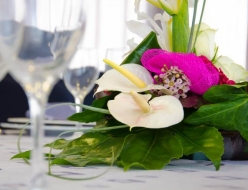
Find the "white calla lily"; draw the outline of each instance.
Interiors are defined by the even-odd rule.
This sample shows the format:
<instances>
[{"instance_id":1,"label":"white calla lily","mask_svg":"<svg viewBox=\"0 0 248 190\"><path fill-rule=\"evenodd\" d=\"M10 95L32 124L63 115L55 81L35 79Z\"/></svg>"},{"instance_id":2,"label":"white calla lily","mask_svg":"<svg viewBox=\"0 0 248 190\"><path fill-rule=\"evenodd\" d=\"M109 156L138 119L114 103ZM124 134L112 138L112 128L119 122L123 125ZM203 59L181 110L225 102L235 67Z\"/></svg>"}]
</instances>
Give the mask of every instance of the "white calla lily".
<instances>
[{"instance_id":1,"label":"white calla lily","mask_svg":"<svg viewBox=\"0 0 248 190\"><path fill-rule=\"evenodd\" d=\"M203 23L201 23L201 24L197 38L197 40L195 44L195 47L196 55L202 55L206 56L209 60L212 60L215 54L216 49L215 40L215 34L217 30L212 29L207 25ZM195 36L197 31L198 25L195 25L194 36L194 40L196 36Z\"/></svg>"},{"instance_id":2,"label":"white calla lily","mask_svg":"<svg viewBox=\"0 0 248 190\"><path fill-rule=\"evenodd\" d=\"M220 68L229 79L235 81L235 82L239 82L246 81L248 76L248 73L242 66L237 64L232 60L228 57L226 56L222 56L214 63L216 67Z\"/></svg>"},{"instance_id":3,"label":"white calla lily","mask_svg":"<svg viewBox=\"0 0 248 190\"><path fill-rule=\"evenodd\" d=\"M122 67L114 62L110 60L106 59L103 60L103 61L114 69L127 78L135 85L140 88L142 88L146 87L146 83L141 79L131 72L123 67Z\"/></svg>"},{"instance_id":4,"label":"white calla lily","mask_svg":"<svg viewBox=\"0 0 248 190\"><path fill-rule=\"evenodd\" d=\"M164 87L160 85L155 85L153 84L154 80L150 74L144 67L137 64L135 64L129 63L131 64L127 64L120 66L129 71L143 81L146 85L143 87L139 87L132 82L125 76L121 74L117 71L113 69L110 70L104 73L102 77L95 82L99 85L99 87L96 92L97 93L105 90L112 91L128 92L129 93L130 91L141 92L147 91L153 89L162 89L168 94L172 94L172 92L168 90Z\"/></svg>"},{"instance_id":5,"label":"white calla lily","mask_svg":"<svg viewBox=\"0 0 248 190\"><path fill-rule=\"evenodd\" d=\"M122 93L116 96L114 100L108 101L108 108L112 116L119 121L130 126L130 128L136 127L155 128L162 128L169 127L178 123L183 120L184 114L182 105L178 99L172 96L167 95L158 97L156 97L151 100L151 94L145 95L141 95L134 92L130 93L134 93L135 99L132 94L126 93ZM142 98L142 105L143 103L144 100L146 105L142 106L135 98ZM149 108L148 110L147 105Z\"/></svg>"}]
</instances>

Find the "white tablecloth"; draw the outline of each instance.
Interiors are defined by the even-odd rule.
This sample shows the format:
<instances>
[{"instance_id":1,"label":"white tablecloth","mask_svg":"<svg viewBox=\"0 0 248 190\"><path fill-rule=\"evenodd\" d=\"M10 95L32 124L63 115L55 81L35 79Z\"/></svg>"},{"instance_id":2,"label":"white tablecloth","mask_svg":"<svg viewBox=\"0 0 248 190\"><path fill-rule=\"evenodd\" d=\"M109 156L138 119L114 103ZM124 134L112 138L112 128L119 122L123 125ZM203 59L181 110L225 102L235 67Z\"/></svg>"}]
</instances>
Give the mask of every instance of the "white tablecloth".
<instances>
[{"instance_id":1,"label":"white tablecloth","mask_svg":"<svg viewBox=\"0 0 248 190\"><path fill-rule=\"evenodd\" d=\"M71 181L63 180L47 176L47 190L70 190L74 189L95 190L149 190L214 190L248 190L248 161L223 161L219 171L215 171L214 166L208 161L177 160L172 162L161 170L146 171L146 170L131 169L125 173L122 168L114 166L104 175L96 179L81 181ZM0 190L23 190L28 188L30 173L30 166L18 159L10 160L13 155L17 153L17 136L7 135L0 135ZM78 177L90 177L101 173L107 170L108 166L92 166L79 168L63 166L55 166L51 169L57 174ZM22 137L21 145L23 150L27 150L31 148L30 137ZM46 138L46 142L51 142L52 138Z\"/></svg>"}]
</instances>

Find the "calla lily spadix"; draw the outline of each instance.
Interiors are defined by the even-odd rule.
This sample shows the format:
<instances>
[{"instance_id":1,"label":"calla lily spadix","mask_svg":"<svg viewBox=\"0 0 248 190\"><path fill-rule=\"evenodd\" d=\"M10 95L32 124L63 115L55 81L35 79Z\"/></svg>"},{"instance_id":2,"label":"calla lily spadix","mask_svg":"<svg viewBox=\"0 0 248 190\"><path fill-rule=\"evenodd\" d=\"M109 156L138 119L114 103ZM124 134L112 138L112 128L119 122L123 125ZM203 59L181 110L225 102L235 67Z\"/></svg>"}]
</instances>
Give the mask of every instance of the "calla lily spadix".
<instances>
[{"instance_id":1,"label":"calla lily spadix","mask_svg":"<svg viewBox=\"0 0 248 190\"><path fill-rule=\"evenodd\" d=\"M146 100L137 93L133 91L130 92L130 93L133 99L136 103L141 109L144 113L146 113L150 112L151 108L150 107Z\"/></svg>"},{"instance_id":2,"label":"calla lily spadix","mask_svg":"<svg viewBox=\"0 0 248 190\"><path fill-rule=\"evenodd\" d=\"M139 78L136 76L131 72L118 65L110 60L104 59L103 61L106 63L114 69L118 71L129 79L132 83L136 85L137 87L142 88L146 87L145 81L144 83L140 78Z\"/></svg>"},{"instance_id":3,"label":"calla lily spadix","mask_svg":"<svg viewBox=\"0 0 248 190\"><path fill-rule=\"evenodd\" d=\"M178 123L183 120L184 114L182 105L178 99L172 96L168 95L156 97L151 100L151 94L144 95L138 94L134 91L130 93L121 93L114 98L116 99L108 101L108 108L112 116L119 121L125 124L130 126L130 128L136 127L155 128L162 128L169 127Z\"/></svg>"},{"instance_id":4,"label":"calla lily spadix","mask_svg":"<svg viewBox=\"0 0 248 190\"><path fill-rule=\"evenodd\" d=\"M99 85L99 87L96 92L97 93L105 90L110 91L116 91L125 92L129 93L130 91L141 92L148 91L152 89L159 89L163 90L164 93L168 94L172 94L172 92L164 87L160 85L153 85L154 81L152 77L148 71L142 66L137 64L132 64L132 63L119 66L115 66L118 65L112 62L111 63L110 67L111 66L115 68L118 68L118 71L114 69L112 69L104 73L102 77L95 82ZM106 62L110 63L109 61Z\"/></svg>"}]
</instances>

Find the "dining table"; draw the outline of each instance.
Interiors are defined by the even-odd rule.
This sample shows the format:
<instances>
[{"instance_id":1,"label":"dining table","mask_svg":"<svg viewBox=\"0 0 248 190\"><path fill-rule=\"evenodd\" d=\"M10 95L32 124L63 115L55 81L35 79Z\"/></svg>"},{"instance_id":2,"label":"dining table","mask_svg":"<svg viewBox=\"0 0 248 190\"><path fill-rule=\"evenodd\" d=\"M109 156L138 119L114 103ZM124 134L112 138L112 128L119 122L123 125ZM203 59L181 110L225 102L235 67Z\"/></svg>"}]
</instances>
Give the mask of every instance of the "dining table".
<instances>
[{"instance_id":1,"label":"dining table","mask_svg":"<svg viewBox=\"0 0 248 190\"><path fill-rule=\"evenodd\" d=\"M76 189L95 190L166 190L230 190L248 190L248 160L241 160L237 161L223 160L220 168L217 172L212 162L205 160L198 160L180 159L178 160L173 160L167 165L160 170L146 170L138 168L132 168L126 171L122 168L115 165L111 166L105 165L91 165L83 167L63 166L55 165L51 167L52 173L59 176L68 177L76 179L80 178L82 180L71 180L61 179L51 176L46 175L46 190L65 190ZM31 176L31 166L23 161L22 159L10 159L20 151L17 149L18 134L0 134L0 190L24 190L28 189ZM20 141L20 145L21 151L26 151L32 149L31 137L28 135L24 135ZM45 136L44 143L52 142L55 138L54 137Z\"/></svg>"}]
</instances>

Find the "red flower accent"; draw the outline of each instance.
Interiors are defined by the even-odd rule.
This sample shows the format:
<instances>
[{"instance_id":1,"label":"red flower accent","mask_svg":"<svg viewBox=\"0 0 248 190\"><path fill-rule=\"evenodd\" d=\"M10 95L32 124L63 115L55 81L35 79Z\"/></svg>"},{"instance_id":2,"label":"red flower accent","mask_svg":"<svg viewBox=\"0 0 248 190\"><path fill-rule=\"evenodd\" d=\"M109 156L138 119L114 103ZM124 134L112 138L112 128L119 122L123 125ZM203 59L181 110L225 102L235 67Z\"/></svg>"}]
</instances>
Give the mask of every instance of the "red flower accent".
<instances>
[{"instance_id":1,"label":"red flower accent","mask_svg":"<svg viewBox=\"0 0 248 190\"><path fill-rule=\"evenodd\" d=\"M219 69L214 66L214 65L207 57L203 56L199 56L204 62L204 63L210 67L213 67L211 68L216 69L217 72L218 70L219 76L219 80L218 84L227 84L232 85L236 84L233 80L229 80L228 78L220 68Z\"/></svg>"},{"instance_id":2,"label":"red flower accent","mask_svg":"<svg viewBox=\"0 0 248 190\"><path fill-rule=\"evenodd\" d=\"M214 70L218 72L219 72L217 67L215 67L213 63L205 56L202 55L198 57L202 59L201 60L205 63L206 67L208 67L209 70Z\"/></svg>"},{"instance_id":3,"label":"red flower accent","mask_svg":"<svg viewBox=\"0 0 248 190\"><path fill-rule=\"evenodd\" d=\"M233 80L229 80L227 76L223 73L223 72L219 67L219 77L220 75L219 79L219 83L217 84L228 84L232 85L236 84Z\"/></svg>"}]
</instances>

